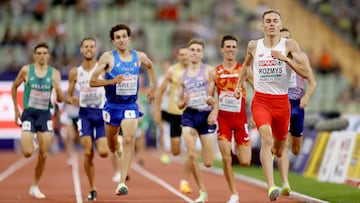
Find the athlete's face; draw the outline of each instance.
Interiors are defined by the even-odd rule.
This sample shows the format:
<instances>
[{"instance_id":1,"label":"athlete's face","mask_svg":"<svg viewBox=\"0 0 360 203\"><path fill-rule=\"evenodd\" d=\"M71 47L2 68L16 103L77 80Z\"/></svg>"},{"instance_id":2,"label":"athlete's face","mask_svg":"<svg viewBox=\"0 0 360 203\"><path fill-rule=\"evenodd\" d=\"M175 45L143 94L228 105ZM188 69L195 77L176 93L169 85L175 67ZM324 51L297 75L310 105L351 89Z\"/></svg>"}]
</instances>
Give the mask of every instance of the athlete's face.
<instances>
[{"instance_id":1,"label":"athlete's face","mask_svg":"<svg viewBox=\"0 0 360 203\"><path fill-rule=\"evenodd\" d=\"M46 65L50 57L48 49L44 47L41 47L37 48L33 54L33 58L36 64L37 62L40 65Z\"/></svg>"},{"instance_id":2,"label":"athlete's face","mask_svg":"<svg viewBox=\"0 0 360 203\"><path fill-rule=\"evenodd\" d=\"M225 60L235 60L238 52L237 46L237 42L234 40L228 40L224 41L224 44L221 50L221 51Z\"/></svg>"},{"instance_id":3,"label":"athlete's face","mask_svg":"<svg viewBox=\"0 0 360 203\"><path fill-rule=\"evenodd\" d=\"M126 30L124 29L120 30L119 30L115 32L114 33L114 40L112 40L113 45L118 49L120 50L124 50L127 49L129 44L130 38L128 35Z\"/></svg>"},{"instance_id":4,"label":"athlete's face","mask_svg":"<svg viewBox=\"0 0 360 203\"><path fill-rule=\"evenodd\" d=\"M282 28L282 24L280 16L276 13L269 13L264 16L262 24L263 32L264 30L265 35L274 36L279 35Z\"/></svg>"},{"instance_id":5,"label":"athlete's face","mask_svg":"<svg viewBox=\"0 0 360 203\"><path fill-rule=\"evenodd\" d=\"M178 50L177 59L182 65L187 66L189 62L189 53L188 48L181 48Z\"/></svg>"},{"instance_id":6,"label":"athlete's face","mask_svg":"<svg viewBox=\"0 0 360 203\"><path fill-rule=\"evenodd\" d=\"M190 62L193 63L197 63L201 61L203 57L204 54L202 53L204 52L203 47L202 45L194 43L195 44L191 44L188 48L189 50L189 54Z\"/></svg>"},{"instance_id":7,"label":"athlete's face","mask_svg":"<svg viewBox=\"0 0 360 203\"><path fill-rule=\"evenodd\" d=\"M96 42L94 40L90 40L90 39L88 40L84 40L80 49L81 54L82 54L84 59L89 60L93 59L95 57L96 51Z\"/></svg>"}]
</instances>

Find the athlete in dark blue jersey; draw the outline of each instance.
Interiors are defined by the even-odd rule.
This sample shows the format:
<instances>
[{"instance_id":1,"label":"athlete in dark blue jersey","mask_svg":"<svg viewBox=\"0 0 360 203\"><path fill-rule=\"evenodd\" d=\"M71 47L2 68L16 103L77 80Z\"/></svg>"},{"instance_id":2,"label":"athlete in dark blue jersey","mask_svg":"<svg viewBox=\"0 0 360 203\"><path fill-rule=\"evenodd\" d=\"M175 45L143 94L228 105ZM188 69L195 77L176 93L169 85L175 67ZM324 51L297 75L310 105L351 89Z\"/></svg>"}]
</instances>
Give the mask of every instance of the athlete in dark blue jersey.
<instances>
[{"instance_id":1,"label":"athlete in dark blue jersey","mask_svg":"<svg viewBox=\"0 0 360 203\"><path fill-rule=\"evenodd\" d=\"M118 133L121 126L123 134L123 151L121 155L122 162L121 167L121 178L116 190L116 195L125 195L129 192L125 182L133 153L134 141L135 132L138 126L138 119L143 114L138 110L138 106L136 102L138 96L139 84L139 72L141 67L146 67L148 71L150 86L147 96L150 104L154 98L155 84L154 71L154 67L153 63L144 52L129 49L129 45L131 33L130 28L124 24L117 24L112 27L110 31L110 37L116 50L104 52L99 59L99 64L90 81L90 85L94 87L104 86L107 100L103 110L103 118L105 122L105 129L109 147L113 153L120 149L118 142ZM99 79L99 75L105 72L105 79Z\"/></svg>"}]
</instances>

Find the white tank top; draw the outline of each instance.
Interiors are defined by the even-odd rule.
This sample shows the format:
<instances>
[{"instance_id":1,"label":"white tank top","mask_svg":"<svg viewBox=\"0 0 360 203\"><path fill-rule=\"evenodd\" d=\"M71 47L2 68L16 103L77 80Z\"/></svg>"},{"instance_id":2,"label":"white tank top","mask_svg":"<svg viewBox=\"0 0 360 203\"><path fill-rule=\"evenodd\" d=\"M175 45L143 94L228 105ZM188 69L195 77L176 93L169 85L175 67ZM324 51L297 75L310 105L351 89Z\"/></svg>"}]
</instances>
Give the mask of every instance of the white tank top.
<instances>
[{"instance_id":1,"label":"white tank top","mask_svg":"<svg viewBox=\"0 0 360 203\"><path fill-rule=\"evenodd\" d=\"M105 101L105 91L103 87L90 87L89 83L90 79L98 64L96 63L93 68L89 71L84 70L82 66L78 66L77 71L77 83L79 90L79 105L80 107L89 108L103 108Z\"/></svg>"},{"instance_id":2,"label":"white tank top","mask_svg":"<svg viewBox=\"0 0 360 203\"><path fill-rule=\"evenodd\" d=\"M257 45L255 53L253 66L254 82L254 91L266 94L279 95L284 95L288 93L288 86L291 73L291 68L289 68L285 62L272 58L271 54L271 50L275 50L279 51L286 56L286 38L281 38L280 42L273 48L271 49L264 46L264 39L260 39L257 41Z\"/></svg>"}]
</instances>

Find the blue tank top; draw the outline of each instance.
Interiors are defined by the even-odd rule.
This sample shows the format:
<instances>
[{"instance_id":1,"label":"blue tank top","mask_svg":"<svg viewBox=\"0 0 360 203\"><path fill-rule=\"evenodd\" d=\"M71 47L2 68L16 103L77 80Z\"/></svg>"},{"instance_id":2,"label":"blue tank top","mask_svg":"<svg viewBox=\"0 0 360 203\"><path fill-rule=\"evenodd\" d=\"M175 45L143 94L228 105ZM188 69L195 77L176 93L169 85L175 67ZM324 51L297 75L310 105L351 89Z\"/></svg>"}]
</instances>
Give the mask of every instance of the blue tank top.
<instances>
[{"instance_id":1,"label":"blue tank top","mask_svg":"<svg viewBox=\"0 0 360 203\"><path fill-rule=\"evenodd\" d=\"M208 94L208 81L205 74L206 66L205 64L201 64L200 69L198 74L192 77L188 75L188 68L183 74L184 95L188 94L190 96L190 100L188 102L187 107L190 108L200 110L205 110L207 111L212 109L208 106L206 102L206 98Z\"/></svg>"},{"instance_id":2,"label":"blue tank top","mask_svg":"<svg viewBox=\"0 0 360 203\"><path fill-rule=\"evenodd\" d=\"M132 57L132 61L125 61L121 60L117 51L113 50L112 52L114 57L114 64L113 69L109 72L105 73L105 79L112 79L119 75L123 75L123 79L121 83L105 86L106 98L108 103L117 103L122 104L135 103L137 99L138 95L139 84L139 80L138 78L141 65L137 54L134 50L130 50Z\"/></svg>"}]
</instances>

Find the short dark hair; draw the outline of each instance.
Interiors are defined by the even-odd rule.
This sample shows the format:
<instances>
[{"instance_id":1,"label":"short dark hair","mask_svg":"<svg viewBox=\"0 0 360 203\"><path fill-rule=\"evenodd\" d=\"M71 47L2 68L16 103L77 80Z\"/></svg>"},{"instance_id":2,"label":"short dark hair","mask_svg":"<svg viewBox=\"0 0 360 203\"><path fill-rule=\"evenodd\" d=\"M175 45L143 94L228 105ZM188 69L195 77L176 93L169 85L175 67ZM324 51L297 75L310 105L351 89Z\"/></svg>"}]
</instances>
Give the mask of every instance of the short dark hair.
<instances>
[{"instance_id":1,"label":"short dark hair","mask_svg":"<svg viewBox=\"0 0 360 203\"><path fill-rule=\"evenodd\" d=\"M38 48L45 48L49 50L49 47L47 43L43 42L39 43L34 47L33 53L34 52L35 53Z\"/></svg>"},{"instance_id":2,"label":"short dark hair","mask_svg":"<svg viewBox=\"0 0 360 203\"><path fill-rule=\"evenodd\" d=\"M232 40L236 41L237 44L238 42L237 38L231 35L227 35L223 36L223 37L221 41L221 48L225 47L224 46L224 42L228 40Z\"/></svg>"},{"instance_id":3,"label":"short dark hair","mask_svg":"<svg viewBox=\"0 0 360 203\"><path fill-rule=\"evenodd\" d=\"M117 24L112 27L110 31L110 39L113 40L114 40L114 32L121 30L126 30L128 37L132 36L131 35L131 31L128 25L120 23L121 24Z\"/></svg>"},{"instance_id":4,"label":"short dark hair","mask_svg":"<svg viewBox=\"0 0 360 203\"><path fill-rule=\"evenodd\" d=\"M86 37L82 39L80 46L82 46L84 42L84 41L89 40L91 40L95 42L96 45L96 39L92 37Z\"/></svg>"},{"instance_id":5,"label":"short dark hair","mask_svg":"<svg viewBox=\"0 0 360 203\"><path fill-rule=\"evenodd\" d=\"M289 32L290 34L290 31L286 28L283 27L280 31L281 32Z\"/></svg>"}]
</instances>

